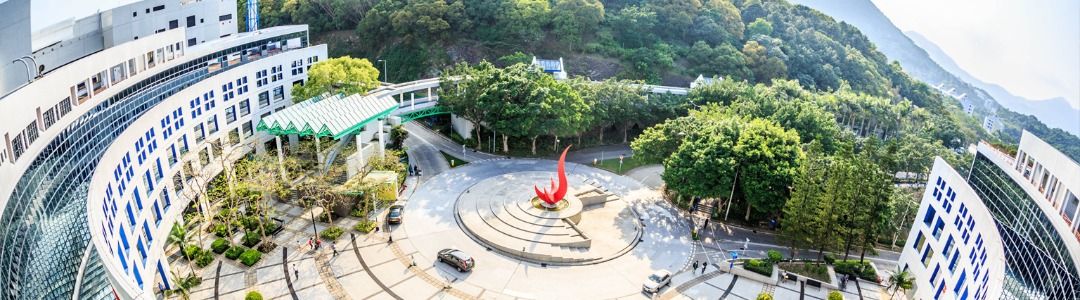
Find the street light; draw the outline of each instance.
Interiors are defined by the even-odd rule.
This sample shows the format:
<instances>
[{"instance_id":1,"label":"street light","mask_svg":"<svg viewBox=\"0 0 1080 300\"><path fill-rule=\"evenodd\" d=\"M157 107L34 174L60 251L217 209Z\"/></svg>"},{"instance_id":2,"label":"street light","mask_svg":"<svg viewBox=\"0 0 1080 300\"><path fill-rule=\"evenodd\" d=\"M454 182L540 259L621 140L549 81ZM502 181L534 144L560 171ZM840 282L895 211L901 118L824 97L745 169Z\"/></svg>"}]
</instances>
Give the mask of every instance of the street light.
<instances>
[{"instance_id":1,"label":"street light","mask_svg":"<svg viewBox=\"0 0 1080 300\"><path fill-rule=\"evenodd\" d=\"M380 59L376 61L379 62L381 62L383 65L383 71L384 79L383 81L384 83L388 81L388 76L387 61L382 59Z\"/></svg>"}]
</instances>

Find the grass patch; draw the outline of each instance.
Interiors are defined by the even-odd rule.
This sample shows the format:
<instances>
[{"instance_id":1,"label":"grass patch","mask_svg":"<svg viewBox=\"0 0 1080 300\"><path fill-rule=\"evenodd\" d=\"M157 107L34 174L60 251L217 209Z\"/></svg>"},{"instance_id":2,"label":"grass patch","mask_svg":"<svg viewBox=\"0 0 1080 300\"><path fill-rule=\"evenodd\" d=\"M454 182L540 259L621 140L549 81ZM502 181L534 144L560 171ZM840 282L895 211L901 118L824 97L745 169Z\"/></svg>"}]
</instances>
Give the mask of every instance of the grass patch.
<instances>
[{"instance_id":1,"label":"grass patch","mask_svg":"<svg viewBox=\"0 0 1080 300\"><path fill-rule=\"evenodd\" d=\"M827 265L820 263L808 263L786 262L782 262L778 264L781 269L804 276L809 277L822 282L831 282L828 275Z\"/></svg>"},{"instance_id":2,"label":"grass patch","mask_svg":"<svg viewBox=\"0 0 1080 300\"><path fill-rule=\"evenodd\" d=\"M607 159L599 162L599 164L595 166L615 173L620 174L624 174L628 171L637 167L649 164L646 162L633 156L629 157L624 157L621 169L620 170L619 163L619 159L616 157L612 159Z\"/></svg>"},{"instance_id":3,"label":"grass patch","mask_svg":"<svg viewBox=\"0 0 1080 300\"><path fill-rule=\"evenodd\" d=\"M455 156L443 151L440 151L440 152L450 166L452 168L453 168L467 164L468 164L468 162L456 156Z\"/></svg>"}]
</instances>

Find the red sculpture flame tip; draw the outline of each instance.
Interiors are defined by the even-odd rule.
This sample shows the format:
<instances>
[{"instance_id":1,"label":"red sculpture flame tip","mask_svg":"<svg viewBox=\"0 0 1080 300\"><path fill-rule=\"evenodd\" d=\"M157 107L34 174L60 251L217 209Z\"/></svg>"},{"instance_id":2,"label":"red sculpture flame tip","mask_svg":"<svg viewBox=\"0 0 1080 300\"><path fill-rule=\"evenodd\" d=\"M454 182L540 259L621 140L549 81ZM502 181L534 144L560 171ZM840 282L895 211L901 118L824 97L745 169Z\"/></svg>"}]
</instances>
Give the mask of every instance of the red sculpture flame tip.
<instances>
[{"instance_id":1,"label":"red sculpture flame tip","mask_svg":"<svg viewBox=\"0 0 1080 300\"><path fill-rule=\"evenodd\" d=\"M567 193L568 181L565 172L565 159L570 146L567 146L562 153L557 166L557 170L559 182L557 186L556 186L553 178L551 182L551 188L543 190L540 189L534 185L534 190L538 198L540 199L549 205L554 205L563 199Z\"/></svg>"}]
</instances>

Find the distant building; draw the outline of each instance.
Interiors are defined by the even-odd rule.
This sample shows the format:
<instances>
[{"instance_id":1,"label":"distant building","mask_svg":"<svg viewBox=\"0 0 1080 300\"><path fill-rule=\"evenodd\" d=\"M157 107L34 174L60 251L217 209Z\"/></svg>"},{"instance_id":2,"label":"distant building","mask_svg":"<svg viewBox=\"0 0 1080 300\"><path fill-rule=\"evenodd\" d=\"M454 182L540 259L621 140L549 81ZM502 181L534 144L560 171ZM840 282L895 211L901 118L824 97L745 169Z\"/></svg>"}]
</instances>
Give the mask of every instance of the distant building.
<instances>
[{"instance_id":1,"label":"distant building","mask_svg":"<svg viewBox=\"0 0 1080 300\"><path fill-rule=\"evenodd\" d=\"M916 281L909 293L909 299L1080 299L1080 223L1074 221L1080 216L1080 200L1076 197L1080 189L1080 165L1030 133L1024 131L1016 154L1006 153L986 143L979 143L970 171L961 175L940 158L936 159L918 210L899 261L901 267L910 272Z\"/></svg>"},{"instance_id":2,"label":"distant building","mask_svg":"<svg viewBox=\"0 0 1080 300\"><path fill-rule=\"evenodd\" d=\"M704 77L701 73L697 78L690 83L690 88L693 89L699 86L705 85L709 85L719 81L723 80L722 76Z\"/></svg>"},{"instance_id":3,"label":"distant building","mask_svg":"<svg viewBox=\"0 0 1080 300\"><path fill-rule=\"evenodd\" d=\"M982 126L988 132L994 132L997 128L996 126L998 122L998 119L994 116L986 116L984 118Z\"/></svg>"},{"instance_id":4,"label":"distant building","mask_svg":"<svg viewBox=\"0 0 1080 300\"><path fill-rule=\"evenodd\" d=\"M541 67L544 72L551 74L557 79L561 80L563 79L567 79L568 77L564 67L563 59L561 57L557 60L545 59L540 59L534 56L531 63L532 65Z\"/></svg>"}]
</instances>

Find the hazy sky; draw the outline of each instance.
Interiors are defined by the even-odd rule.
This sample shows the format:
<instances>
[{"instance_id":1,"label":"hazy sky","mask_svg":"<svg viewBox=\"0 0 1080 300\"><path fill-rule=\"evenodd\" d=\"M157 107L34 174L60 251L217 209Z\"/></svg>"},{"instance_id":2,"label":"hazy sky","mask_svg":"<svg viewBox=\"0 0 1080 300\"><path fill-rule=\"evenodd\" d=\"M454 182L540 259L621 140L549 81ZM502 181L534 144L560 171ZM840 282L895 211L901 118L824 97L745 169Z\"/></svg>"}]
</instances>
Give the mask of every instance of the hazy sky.
<instances>
[{"instance_id":1,"label":"hazy sky","mask_svg":"<svg viewBox=\"0 0 1080 300\"><path fill-rule=\"evenodd\" d=\"M936 44L962 68L983 81L999 84L1014 94L1031 99L1044 99L1064 96L1073 107L1080 107L1080 1L1068 0L871 0L901 30L918 32Z\"/></svg>"}]
</instances>

